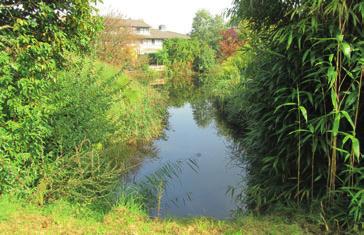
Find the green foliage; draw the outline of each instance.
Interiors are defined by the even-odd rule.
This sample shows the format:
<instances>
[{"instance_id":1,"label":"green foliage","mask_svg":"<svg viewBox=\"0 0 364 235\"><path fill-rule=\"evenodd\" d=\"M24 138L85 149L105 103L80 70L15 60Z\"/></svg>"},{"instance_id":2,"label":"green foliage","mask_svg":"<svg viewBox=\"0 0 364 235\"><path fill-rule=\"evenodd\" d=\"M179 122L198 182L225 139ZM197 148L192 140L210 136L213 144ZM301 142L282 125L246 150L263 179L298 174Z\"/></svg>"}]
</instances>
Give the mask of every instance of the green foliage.
<instances>
[{"instance_id":1,"label":"green foliage","mask_svg":"<svg viewBox=\"0 0 364 235\"><path fill-rule=\"evenodd\" d=\"M56 79L56 70L65 65L65 56L68 51L87 51L90 42L94 39L99 28L98 18L94 16L95 8L90 4L95 2L66 1L54 3L27 1L5 1L0 4L0 64L0 92L1 96L0 107L0 157L3 164L0 168L0 193L7 191L14 187L21 188L34 187L40 176L41 168L48 154L45 150L46 140L51 135L50 116L54 111L54 107L48 103L50 98L48 91Z\"/></svg>"},{"instance_id":2,"label":"green foliage","mask_svg":"<svg viewBox=\"0 0 364 235\"><path fill-rule=\"evenodd\" d=\"M53 162L47 165L46 173L38 185L34 194L36 203L41 205L60 199L78 203L92 205L96 204L103 205L104 209L110 208L115 202L116 198L115 192L119 184L120 176L125 169L122 161L116 161L108 156L108 157L101 156L98 149L91 150L90 142L85 141L76 147L74 155L62 158L58 158Z\"/></svg>"},{"instance_id":3,"label":"green foliage","mask_svg":"<svg viewBox=\"0 0 364 235\"><path fill-rule=\"evenodd\" d=\"M76 202L95 203L113 193L121 171L126 167L125 158L119 159L115 156L107 156L103 154L116 143L123 147L129 144L150 140L159 135L165 113L163 98L154 90L130 79L120 71L110 66L95 62L91 55L94 51L94 41L100 28L100 20L95 15L94 1L65 1L59 2L7 1L0 4L0 101L0 194L13 192L17 196L26 196L41 205L61 198Z\"/></svg>"},{"instance_id":4,"label":"green foliage","mask_svg":"<svg viewBox=\"0 0 364 235\"><path fill-rule=\"evenodd\" d=\"M143 86L133 81L127 80L129 83L122 93L119 94L118 101L113 103L110 109L107 113L110 121L116 129L116 130L113 134L112 142L115 143L119 141L135 144L142 142L148 142L159 136L160 132L163 128L163 121L166 114L165 98L153 89L149 87Z\"/></svg>"},{"instance_id":5,"label":"green foliage","mask_svg":"<svg viewBox=\"0 0 364 235\"><path fill-rule=\"evenodd\" d=\"M60 199L84 203L103 203L106 209L115 203L115 197L114 193L119 182L119 177L128 166L126 162L132 153L128 148L127 144L136 144L149 141L158 136L162 127L162 123L165 112L163 100L157 92L129 79L124 75L118 75L114 67L86 59L80 59L76 58L68 72L62 71L58 73L58 80L50 90L50 100L55 110L50 117L51 134L47 141L46 149L52 157L46 161L42 169L42 174L34 193L39 204ZM118 148L117 152L110 150Z\"/></svg>"},{"instance_id":6,"label":"green foliage","mask_svg":"<svg viewBox=\"0 0 364 235\"><path fill-rule=\"evenodd\" d=\"M192 65L195 57L195 53L197 52L198 48L198 43L199 42L185 39L173 39L164 41L163 50L157 53L157 59L159 63L165 65L167 70L167 76L172 82L173 86L178 86L181 84L188 84L192 82L193 73L192 69Z\"/></svg>"},{"instance_id":7,"label":"green foliage","mask_svg":"<svg viewBox=\"0 0 364 235\"><path fill-rule=\"evenodd\" d=\"M230 16L232 16L232 22L238 24L242 18L249 20L253 23L253 27L258 29L258 28L267 26L275 24L281 21L285 22L289 21L289 12L301 3L299 0L262 0L258 1L242 0L233 0L233 7L229 11Z\"/></svg>"},{"instance_id":8,"label":"green foliage","mask_svg":"<svg viewBox=\"0 0 364 235\"><path fill-rule=\"evenodd\" d=\"M228 58L220 64L211 69L204 84L204 89L207 90L210 95L213 99L219 110L224 116L225 120L234 125L234 127L240 131L245 128L247 119L246 110L246 106L249 105L245 99L243 90L245 89L246 79L245 73L247 68L255 54L249 47L243 47L232 56Z\"/></svg>"},{"instance_id":9,"label":"green foliage","mask_svg":"<svg viewBox=\"0 0 364 235\"><path fill-rule=\"evenodd\" d=\"M107 116L107 111L111 108L113 100L112 94L114 94L117 87L111 89L111 87L107 80L103 76L102 71L97 70L94 61L81 59L75 61L71 68L66 71L61 71L56 74L57 79L46 92L49 96L49 101L54 110L49 117L49 124L51 128L51 135L46 139L47 146L46 151L51 152L56 156L61 156L73 152L74 147L86 139L92 143L105 143L111 132L115 131L115 127L110 122Z\"/></svg>"},{"instance_id":10,"label":"green foliage","mask_svg":"<svg viewBox=\"0 0 364 235\"><path fill-rule=\"evenodd\" d=\"M16 44L18 49L28 45L34 45L41 44L47 47L53 58L57 60L61 59L62 55L65 50L71 50L90 51L90 42L94 40L101 25L99 19L94 14L96 10L95 6L96 0L88 0L84 1L72 0L67 0L59 2L49 2L28 0L24 1L5 0L1 3L0 8L1 35L10 38L18 40ZM12 45L15 45L13 40Z\"/></svg>"},{"instance_id":11,"label":"green foliage","mask_svg":"<svg viewBox=\"0 0 364 235\"><path fill-rule=\"evenodd\" d=\"M195 53L196 53L199 47L199 43L195 40L183 39L170 39L172 40L167 40L164 42L163 49L158 56L163 64L169 63L173 64L174 63L186 63L184 64L192 63L195 57Z\"/></svg>"},{"instance_id":12,"label":"green foliage","mask_svg":"<svg viewBox=\"0 0 364 235\"><path fill-rule=\"evenodd\" d=\"M216 52L206 44L205 43L201 43L198 52L195 56L193 63L193 70L197 72L198 74L202 74L206 73L215 65L216 61L215 56L216 58Z\"/></svg>"},{"instance_id":13,"label":"green foliage","mask_svg":"<svg viewBox=\"0 0 364 235\"><path fill-rule=\"evenodd\" d=\"M219 33L225 29L225 25L223 17L218 15L213 16L206 10L199 10L196 14L193 20L191 36L192 38L205 43L210 47L216 51L218 51L219 42L222 38L222 35Z\"/></svg>"},{"instance_id":14,"label":"green foliage","mask_svg":"<svg viewBox=\"0 0 364 235\"><path fill-rule=\"evenodd\" d=\"M294 202L308 209L317 200L321 202L323 222L336 223L353 228L353 224L359 224L363 222L362 190L364 186L362 181L363 143L363 76L364 58L363 39L363 17L364 9L362 1L257 1L241 0L235 2L233 12L236 20L245 19L251 20L255 29L255 38L249 43L253 50L254 56L243 71L239 91L240 95L232 98L243 104L241 115L244 119L243 124L245 131L244 139L251 175L249 182L248 199L249 205L258 210L263 210L278 202L283 202L289 205ZM256 26L263 26L261 32Z\"/></svg>"},{"instance_id":15,"label":"green foliage","mask_svg":"<svg viewBox=\"0 0 364 235\"><path fill-rule=\"evenodd\" d=\"M225 98L226 99L230 97L234 91L244 78L241 75L244 70L249 62L251 55L246 49L242 49L242 50L238 52L220 64L211 69L210 73L208 74L209 78L206 83L205 86L211 93L212 96L223 102Z\"/></svg>"},{"instance_id":16,"label":"green foliage","mask_svg":"<svg viewBox=\"0 0 364 235\"><path fill-rule=\"evenodd\" d=\"M212 49L205 43L201 42L197 40L179 39L173 39L165 41L163 46L163 50L157 53L156 57L158 62L165 65L167 68L167 76L171 79L173 84L176 85L186 84L192 83L194 74L201 75L207 73L210 68L216 63L216 52Z\"/></svg>"}]
</instances>

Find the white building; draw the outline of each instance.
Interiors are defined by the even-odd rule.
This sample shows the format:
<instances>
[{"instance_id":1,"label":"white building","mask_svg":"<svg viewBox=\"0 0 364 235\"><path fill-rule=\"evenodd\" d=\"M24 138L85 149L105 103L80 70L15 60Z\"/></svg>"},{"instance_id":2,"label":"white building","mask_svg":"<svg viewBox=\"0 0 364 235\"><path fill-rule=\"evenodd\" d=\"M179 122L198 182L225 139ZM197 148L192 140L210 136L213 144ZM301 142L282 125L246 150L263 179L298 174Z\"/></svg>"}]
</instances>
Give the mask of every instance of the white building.
<instances>
[{"instance_id":1,"label":"white building","mask_svg":"<svg viewBox=\"0 0 364 235\"><path fill-rule=\"evenodd\" d=\"M137 36L137 40L136 44L137 46L138 54L144 54L155 53L163 48L163 42L168 39L179 38L187 39L191 38L187 35L169 31L167 31L165 25L160 25L158 29L153 29L150 25L146 24L143 20L123 19L122 18L121 22L123 26L121 27L126 27L130 28L132 32L134 32Z\"/></svg>"}]
</instances>

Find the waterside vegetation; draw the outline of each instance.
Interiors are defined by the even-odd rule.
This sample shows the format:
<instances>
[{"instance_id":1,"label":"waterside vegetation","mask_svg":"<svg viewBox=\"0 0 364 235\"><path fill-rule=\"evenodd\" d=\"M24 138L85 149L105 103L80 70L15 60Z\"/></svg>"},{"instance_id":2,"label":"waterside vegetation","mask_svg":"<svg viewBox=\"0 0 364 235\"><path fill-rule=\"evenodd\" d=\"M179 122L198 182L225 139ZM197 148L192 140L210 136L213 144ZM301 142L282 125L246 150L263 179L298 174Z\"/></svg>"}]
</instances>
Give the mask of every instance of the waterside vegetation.
<instances>
[{"instance_id":1,"label":"waterside vegetation","mask_svg":"<svg viewBox=\"0 0 364 235\"><path fill-rule=\"evenodd\" d=\"M249 27L242 32L246 40L243 47L234 55L223 63L212 75L211 86L217 90L212 93L229 121L242 132L243 146L248 156L246 160L250 167L250 173L246 201L252 210L267 213L278 205L293 208L297 206L304 209L309 213L320 213L322 226L328 231L360 231L363 220L362 166L363 152L363 71L363 1L332 1L254 1L236 0L230 12L236 24L248 23Z\"/></svg>"},{"instance_id":2,"label":"waterside vegetation","mask_svg":"<svg viewBox=\"0 0 364 235\"><path fill-rule=\"evenodd\" d=\"M162 51L153 56L157 63L165 65L166 70L159 72L150 70L147 57L136 56L129 44L133 39L129 31L115 31L114 16L98 17L93 0L83 1L68 0L55 3L26 1L21 3L4 2L0 4L0 205L0 232L19 233L142 234L315 234L327 232L362 232L364 192L363 194L364 104L363 86L364 63L363 25L364 21L364 2L357 0L336 0L332 1L310 0L265 0L261 1L235 0L229 12L232 21L227 25L221 16L213 16L205 11L199 11L194 19L191 39L172 39L165 42ZM149 218L146 212L149 203L158 204L158 195L143 194L141 189L130 192L120 183L121 177L139 165L138 151L149 148L151 142L161 135L166 122L168 105L179 106L185 98L196 92L195 85L212 103L224 121L228 123L246 157L242 160L248 168L247 187L230 190L242 204L241 213L229 222L203 218L169 219ZM166 86L157 88L150 85L155 79L166 78Z\"/></svg>"}]
</instances>

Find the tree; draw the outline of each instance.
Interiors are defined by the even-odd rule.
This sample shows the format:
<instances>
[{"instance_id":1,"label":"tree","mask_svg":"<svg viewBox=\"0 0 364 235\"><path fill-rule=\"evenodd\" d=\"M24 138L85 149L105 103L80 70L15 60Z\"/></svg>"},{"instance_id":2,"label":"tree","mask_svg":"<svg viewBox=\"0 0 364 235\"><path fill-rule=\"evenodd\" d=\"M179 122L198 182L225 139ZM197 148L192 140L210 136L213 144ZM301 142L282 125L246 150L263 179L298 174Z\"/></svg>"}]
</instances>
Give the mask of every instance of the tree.
<instances>
[{"instance_id":1,"label":"tree","mask_svg":"<svg viewBox=\"0 0 364 235\"><path fill-rule=\"evenodd\" d=\"M193 20L191 36L196 39L200 41L207 42L208 45L216 51L218 51L218 43L221 39L222 37L220 34L221 31L225 29L225 26L223 17L218 15L214 16L210 14L207 10L199 10L196 14Z\"/></svg>"},{"instance_id":2,"label":"tree","mask_svg":"<svg viewBox=\"0 0 364 235\"><path fill-rule=\"evenodd\" d=\"M75 0L53 1L15 0L4 0L0 5L0 35L13 35L14 37L27 36L32 37L40 42L51 44L53 49L75 49L88 50L89 42L96 38L99 23L97 18L94 13L96 10L95 5L99 0L87 0L83 1Z\"/></svg>"},{"instance_id":3,"label":"tree","mask_svg":"<svg viewBox=\"0 0 364 235\"><path fill-rule=\"evenodd\" d=\"M137 50L134 45L138 37L132 30L130 27L126 27L125 18L120 14L116 12L111 12L103 18L104 29L101 33L98 43L97 53L99 58L104 61L110 64L117 65L115 66L130 64L135 64L137 57Z\"/></svg>"},{"instance_id":4,"label":"tree","mask_svg":"<svg viewBox=\"0 0 364 235\"><path fill-rule=\"evenodd\" d=\"M241 40L240 39L238 34L235 29L231 28L226 30L225 30L220 33L222 36L222 40L219 41L219 57L223 59L224 59L231 56L243 45L243 41Z\"/></svg>"},{"instance_id":5,"label":"tree","mask_svg":"<svg viewBox=\"0 0 364 235\"><path fill-rule=\"evenodd\" d=\"M50 102L50 95L47 91L57 79L55 75L57 70L70 64L66 59L66 55L70 53L81 53L90 51L90 43L95 39L100 28L99 20L95 13L95 4L97 0L36 1L32 0L3 0L0 4L0 166L0 194L12 188L19 187L25 188L34 186L39 178L45 162L52 160L51 153L46 151L47 138L51 135L52 130L50 117L55 108Z\"/></svg>"}]
</instances>

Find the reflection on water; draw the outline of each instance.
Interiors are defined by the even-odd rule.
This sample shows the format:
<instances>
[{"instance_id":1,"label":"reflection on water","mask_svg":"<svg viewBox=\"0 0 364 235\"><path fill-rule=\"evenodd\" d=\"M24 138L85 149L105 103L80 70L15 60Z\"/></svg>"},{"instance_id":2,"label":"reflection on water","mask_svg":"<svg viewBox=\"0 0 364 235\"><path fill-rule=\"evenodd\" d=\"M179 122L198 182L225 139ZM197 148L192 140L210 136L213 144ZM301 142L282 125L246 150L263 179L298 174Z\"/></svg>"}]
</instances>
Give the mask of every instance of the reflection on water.
<instances>
[{"instance_id":1,"label":"reflection on water","mask_svg":"<svg viewBox=\"0 0 364 235\"><path fill-rule=\"evenodd\" d=\"M237 151L237 145L218 117L212 104L204 99L195 99L185 103L178 101L178 107L169 108L169 123L163 139L154 142L154 146L157 150L157 157L151 157L147 156L139 168L133 173L132 177L134 182L143 184L150 183L158 186L154 192L159 203L150 210L151 216L161 215L162 217L207 216L223 219L230 217L232 212L237 209L238 204L229 194L232 188L240 187L244 177L244 168L241 162L241 151ZM165 170L166 166L175 171L169 172ZM163 178L159 184L154 180ZM172 166L177 163L178 167Z\"/></svg>"}]
</instances>

